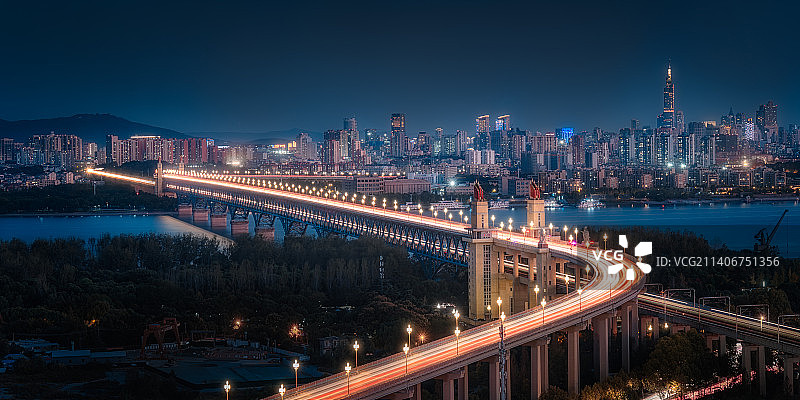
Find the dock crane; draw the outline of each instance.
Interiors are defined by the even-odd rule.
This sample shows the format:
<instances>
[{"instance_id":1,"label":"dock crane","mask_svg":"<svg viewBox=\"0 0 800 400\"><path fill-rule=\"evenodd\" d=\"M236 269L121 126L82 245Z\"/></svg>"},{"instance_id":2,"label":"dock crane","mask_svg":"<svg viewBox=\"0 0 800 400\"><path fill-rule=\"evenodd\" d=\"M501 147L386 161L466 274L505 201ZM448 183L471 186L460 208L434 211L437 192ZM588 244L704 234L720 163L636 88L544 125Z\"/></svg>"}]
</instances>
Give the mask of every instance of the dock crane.
<instances>
[{"instance_id":1,"label":"dock crane","mask_svg":"<svg viewBox=\"0 0 800 400\"><path fill-rule=\"evenodd\" d=\"M754 235L754 237L757 241L754 246L754 251L759 253L766 252L770 249L770 245L774 235L779 227L786 214L789 210L785 209L777 223L768 235L765 234L767 228L763 228Z\"/></svg>"}]
</instances>

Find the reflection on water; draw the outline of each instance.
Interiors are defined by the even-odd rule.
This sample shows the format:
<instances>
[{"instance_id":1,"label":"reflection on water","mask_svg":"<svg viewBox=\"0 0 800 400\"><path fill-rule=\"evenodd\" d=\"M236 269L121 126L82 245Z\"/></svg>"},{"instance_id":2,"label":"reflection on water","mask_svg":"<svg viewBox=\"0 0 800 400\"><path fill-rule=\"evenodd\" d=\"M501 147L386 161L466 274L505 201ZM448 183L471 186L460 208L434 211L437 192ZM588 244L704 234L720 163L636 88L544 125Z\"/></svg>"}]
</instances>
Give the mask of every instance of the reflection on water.
<instances>
[{"instance_id":1,"label":"reflection on water","mask_svg":"<svg viewBox=\"0 0 800 400\"><path fill-rule=\"evenodd\" d=\"M738 203L693 206L643 207L612 207L593 209L567 208L546 210L546 220L557 226L630 226L641 225L682 231L687 230L703 236L714 246L724 245L733 249L753 248L755 234L762 228L772 229L784 209L790 209L773 239L773 244L779 247L782 256L800 257L800 229L800 205L796 202L742 204ZM229 228L210 228L208 221L195 224L169 216L124 216L48 217L0 217L0 239L6 240L16 237L26 241L31 241L37 238L75 237L84 239L103 235L154 233L181 234L188 233L225 239L230 236ZM511 209L491 210L490 214L495 215L497 224L510 218L517 229L526 219L524 206ZM281 224L276 220L275 227L276 240L280 240L284 234ZM254 221L250 218L250 232L253 233ZM307 235L314 235L313 229L307 229ZM464 210L464 215L469 215L469 210ZM438 214L441 219L443 212Z\"/></svg>"}]
</instances>

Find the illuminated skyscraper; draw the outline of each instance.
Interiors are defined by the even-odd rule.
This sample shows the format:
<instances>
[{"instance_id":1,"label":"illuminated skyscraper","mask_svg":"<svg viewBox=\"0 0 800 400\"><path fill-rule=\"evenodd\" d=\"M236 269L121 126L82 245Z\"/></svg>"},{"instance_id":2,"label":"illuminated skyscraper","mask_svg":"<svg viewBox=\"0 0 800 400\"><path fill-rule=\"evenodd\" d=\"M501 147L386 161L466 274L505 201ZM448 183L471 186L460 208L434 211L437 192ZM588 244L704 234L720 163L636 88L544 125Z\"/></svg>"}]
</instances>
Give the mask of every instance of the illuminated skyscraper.
<instances>
[{"instance_id":1,"label":"illuminated skyscraper","mask_svg":"<svg viewBox=\"0 0 800 400\"><path fill-rule=\"evenodd\" d=\"M357 122L355 117L348 117L343 119L343 129L348 130L356 131L358 130L357 126Z\"/></svg>"},{"instance_id":2,"label":"illuminated skyscraper","mask_svg":"<svg viewBox=\"0 0 800 400\"><path fill-rule=\"evenodd\" d=\"M675 100L674 85L672 81L671 70L671 64L668 65L666 80L664 91L664 103L663 112L658 119L658 128L675 128Z\"/></svg>"},{"instance_id":3,"label":"illuminated skyscraper","mask_svg":"<svg viewBox=\"0 0 800 400\"><path fill-rule=\"evenodd\" d=\"M485 134L491 132L489 118L491 117L488 115L482 115L484 116L479 116L476 120L476 132L479 134Z\"/></svg>"},{"instance_id":4,"label":"illuminated skyscraper","mask_svg":"<svg viewBox=\"0 0 800 400\"><path fill-rule=\"evenodd\" d=\"M406 152L407 144L405 128L405 114L400 113L396 113L391 115L390 153L394 157L403 157Z\"/></svg>"},{"instance_id":5,"label":"illuminated skyscraper","mask_svg":"<svg viewBox=\"0 0 800 400\"><path fill-rule=\"evenodd\" d=\"M760 105L756 113L756 125L759 129L764 130L765 128L776 127L778 126L777 119L777 106L772 101L768 101L767 104Z\"/></svg>"},{"instance_id":6,"label":"illuminated skyscraper","mask_svg":"<svg viewBox=\"0 0 800 400\"><path fill-rule=\"evenodd\" d=\"M511 130L510 119L510 115L502 115L504 116L499 116L496 121L496 130L499 131L507 131Z\"/></svg>"}]
</instances>

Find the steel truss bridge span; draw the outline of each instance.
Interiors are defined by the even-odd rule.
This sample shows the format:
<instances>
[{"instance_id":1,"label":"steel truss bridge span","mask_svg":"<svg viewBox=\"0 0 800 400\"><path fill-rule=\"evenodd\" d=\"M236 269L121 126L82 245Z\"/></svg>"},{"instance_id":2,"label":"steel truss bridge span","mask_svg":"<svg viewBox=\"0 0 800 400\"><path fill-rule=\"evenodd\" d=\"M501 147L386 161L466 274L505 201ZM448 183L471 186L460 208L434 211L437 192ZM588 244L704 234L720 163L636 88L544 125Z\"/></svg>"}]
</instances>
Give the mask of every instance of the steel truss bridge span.
<instances>
[{"instance_id":1,"label":"steel truss bridge span","mask_svg":"<svg viewBox=\"0 0 800 400\"><path fill-rule=\"evenodd\" d=\"M292 221L314 226L318 231L355 236L376 236L392 244L405 247L414 253L466 267L468 260L467 243L461 239L468 236L468 225L431 218L419 215L316 196L262 187L174 174L164 174L165 188L181 196L221 203L233 208L251 212L260 218L261 213L287 221Z\"/></svg>"}]
</instances>

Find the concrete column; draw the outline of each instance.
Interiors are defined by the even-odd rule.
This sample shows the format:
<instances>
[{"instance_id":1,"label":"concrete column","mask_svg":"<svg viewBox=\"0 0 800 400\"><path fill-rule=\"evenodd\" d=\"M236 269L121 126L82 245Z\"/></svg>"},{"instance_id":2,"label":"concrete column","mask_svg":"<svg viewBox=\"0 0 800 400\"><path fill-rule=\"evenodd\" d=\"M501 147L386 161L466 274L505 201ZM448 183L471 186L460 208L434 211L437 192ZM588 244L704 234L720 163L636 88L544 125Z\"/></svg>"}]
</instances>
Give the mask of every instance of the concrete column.
<instances>
[{"instance_id":1,"label":"concrete column","mask_svg":"<svg viewBox=\"0 0 800 400\"><path fill-rule=\"evenodd\" d=\"M579 340L579 333L581 329L581 326L574 326L567 329L567 351L568 387L569 395L576 395L580 393L580 363Z\"/></svg>"},{"instance_id":2,"label":"concrete column","mask_svg":"<svg viewBox=\"0 0 800 400\"><path fill-rule=\"evenodd\" d=\"M443 400L455 400L454 381L455 380L446 378L442 380L442 386Z\"/></svg>"},{"instance_id":3,"label":"concrete column","mask_svg":"<svg viewBox=\"0 0 800 400\"><path fill-rule=\"evenodd\" d=\"M622 369L627 372L630 372L630 340L632 328L631 325L630 310L630 306L626 304L621 307L621 323L622 327L621 344Z\"/></svg>"},{"instance_id":4,"label":"concrete column","mask_svg":"<svg viewBox=\"0 0 800 400\"><path fill-rule=\"evenodd\" d=\"M639 327L638 300L634 300L631 305L631 325L632 331L630 336L633 338L633 343L634 349L638 349L639 345L639 341L640 335Z\"/></svg>"},{"instance_id":5,"label":"concrete column","mask_svg":"<svg viewBox=\"0 0 800 400\"><path fill-rule=\"evenodd\" d=\"M519 254L517 253L512 253L512 257L513 273L514 278L518 278L519 276Z\"/></svg>"},{"instance_id":6,"label":"concrete column","mask_svg":"<svg viewBox=\"0 0 800 400\"><path fill-rule=\"evenodd\" d=\"M720 357L725 356L727 356L727 351L726 336L724 335L718 335L719 341L719 355Z\"/></svg>"},{"instance_id":7,"label":"concrete column","mask_svg":"<svg viewBox=\"0 0 800 400\"><path fill-rule=\"evenodd\" d=\"M275 229L271 227L259 226L255 228L255 235L259 237L260 237L266 241L274 241L275 237Z\"/></svg>"},{"instance_id":8,"label":"concrete column","mask_svg":"<svg viewBox=\"0 0 800 400\"><path fill-rule=\"evenodd\" d=\"M499 400L500 396L500 381L499 360L497 355L486 360L489 365L489 396L490 400Z\"/></svg>"},{"instance_id":9,"label":"concrete column","mask_svg":"<svg viewBox=\"0 0 800 400\"><path fill-rule=\"evenodd\" d=\"M795 357L790 357L786 356L784 359L784 379L785 383L784 385L785 391L790 397L794 396L794 365L799 359Z\"/></svg>"},{"instance_id":10,"label":"concrete column","mask_svg":"<svg viewBox=\"0 0 800 400\"><path fill-rule=\"evenodd\" d=\"M742 364L744 371L743 382L749 383L751 380L752 363L751 358L751 353L753 349L752 346L745 345L743 346L742 359Z\"/></svg>"},{"instance_id":11,"label":"concrete column","mask_svg":"<svg viewBox=\"0 0 800 400\"><path fill-rule=\"evenodd\" d=\"M608 376L608 358L609 336L609 314L602 314L592 319L594 356L594 366L595 376L598 381L605 380Z\"/></svg>"},{"instance_id":12,"label":"concrete column","mask_svg":"<svg viewBox=\"0 0 800 400\"><path fill-rule=\"evenodd\" d=\"M410 397L414 400L422 400L422 385L423 384L419 383L415 385L414 386L414 394Z\"/></svg>"},{"instance_id":13,"label":"concrete column","mask_svg":"<svg viewBox=\"0 0 800 400\"><path fill-rule=\"evenodd\" d=\"M765 350L764 346L757 346L758 354L758 370L759 390L762 397L766 397L766 377L765 354Z\"/></svg>"},{"instance_id":14,"label":"concrete column","mask_svg":"<svg viewBox=\"0 0 800 400\"><path fill-rule=\"evenodd\" d=\"M469 385L468 380L468 366L463 366L463 377L458 380L458 400L467 400L468 398Z\"/></svg>"}]
</instances>

